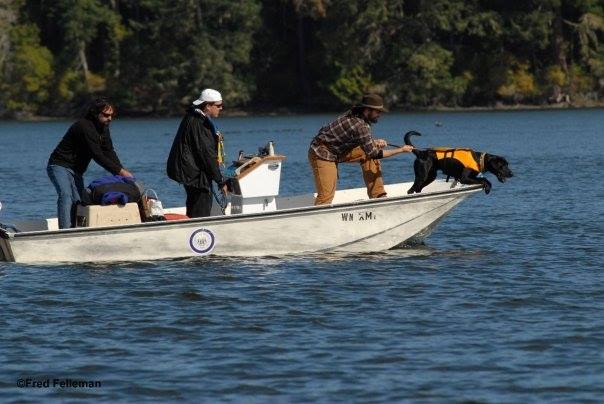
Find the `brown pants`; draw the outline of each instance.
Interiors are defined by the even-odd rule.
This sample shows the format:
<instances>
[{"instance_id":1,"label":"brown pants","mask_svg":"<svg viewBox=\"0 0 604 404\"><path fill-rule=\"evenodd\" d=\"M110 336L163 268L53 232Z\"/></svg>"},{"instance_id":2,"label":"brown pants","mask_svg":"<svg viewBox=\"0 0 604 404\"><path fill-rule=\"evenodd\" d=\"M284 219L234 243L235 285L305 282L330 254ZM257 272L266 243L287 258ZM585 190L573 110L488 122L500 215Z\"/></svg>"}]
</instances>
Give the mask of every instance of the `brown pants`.
<instances>
[{"instance_id":1,"label":"brown pants","mask_svg":"<svg viewBox=\"0 0 604 404\"><path fill-rule=\"evenodd\" d=\"M314 202L315 205L330 204L334 198L338 174L337 163L320 159L311 148L308 153L308 158L313 172L317 196ZM352 163L359 162L362 168L363 178L366 185L369 198L374 198L381 197L386 195L381 170L381 164L379 160L368 158L365 153L360 147L356 147L343 157L341 162Z\"/></svg>"}]
</instances>

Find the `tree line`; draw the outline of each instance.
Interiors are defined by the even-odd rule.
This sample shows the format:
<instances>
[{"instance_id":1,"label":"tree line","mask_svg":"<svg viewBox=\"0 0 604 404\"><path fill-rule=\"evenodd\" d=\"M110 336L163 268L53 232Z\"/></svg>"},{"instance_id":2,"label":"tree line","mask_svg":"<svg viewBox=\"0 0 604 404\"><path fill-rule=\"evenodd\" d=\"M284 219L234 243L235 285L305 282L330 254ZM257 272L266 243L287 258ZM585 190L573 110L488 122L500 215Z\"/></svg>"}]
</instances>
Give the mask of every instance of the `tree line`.
<instances>
[{"instance_id":1,"label":"tree line","mask_svg":"<svg viewBox=\"0 0 604 404\"><path fill-rule=\"evenodd\" d=\"M93 94L111 96L123 114L175 115L206 86L221 90L227 106L247 109L336 109L356 102L367 90L384 95L390 108L458 107L558 103L582 105L604 101L604 2L598 0L141 0L0 0L0 116L13 117L39 115L62 116L71 114Z\"/></svg>"}]
</instances>

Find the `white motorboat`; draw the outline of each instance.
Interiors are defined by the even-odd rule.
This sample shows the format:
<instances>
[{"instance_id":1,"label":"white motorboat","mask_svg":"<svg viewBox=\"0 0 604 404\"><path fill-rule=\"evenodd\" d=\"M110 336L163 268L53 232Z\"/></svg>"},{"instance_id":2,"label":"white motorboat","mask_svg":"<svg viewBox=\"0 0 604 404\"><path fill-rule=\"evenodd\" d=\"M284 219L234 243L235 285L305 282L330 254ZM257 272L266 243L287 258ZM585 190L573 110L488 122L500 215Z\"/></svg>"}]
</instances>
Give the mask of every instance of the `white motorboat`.
<instances>
[{"instance_id":1,"label":"white motorboat","mask_svg":"<svg viewBox=\"0 0 604 404\"><path fill-rule=\"evenodd\" d=\"M275 256L324 252L372 252L390 249L412 238L421 239L429 235L439 221L458 204L471 194L481 191L481 186L469 186L438 180L429 185L419 194L406 195L412 183L399 183L386 186L387 198L368 199L365 187L337 191L332 205L313 206L314 194L282 197L278 196L281 166L285 157L276 155L248 158L235 171L233 192L224 212L215 204L212 216L204 218L131 223L93 225L82 221L89 226L59 230L56 218L20 222L0 226L0 261L28 263L134 261L209 256ZM184 214L185 208L166 209L165 213Z\"/></svg>"}]
</instances>

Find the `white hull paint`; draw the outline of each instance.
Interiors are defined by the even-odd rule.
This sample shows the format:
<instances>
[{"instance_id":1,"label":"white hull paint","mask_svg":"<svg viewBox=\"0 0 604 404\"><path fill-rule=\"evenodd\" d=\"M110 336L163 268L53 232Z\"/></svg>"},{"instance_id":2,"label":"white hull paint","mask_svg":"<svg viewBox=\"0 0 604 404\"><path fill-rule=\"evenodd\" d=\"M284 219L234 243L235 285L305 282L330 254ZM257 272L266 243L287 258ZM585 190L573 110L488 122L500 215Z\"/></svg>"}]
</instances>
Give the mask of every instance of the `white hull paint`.
<instances>
[{"instance_id":1,"label":"white hull paint","mask_svg":"<svg viewBox=\"0 0 604 404\"><path fill-rule=\"evenodd\" d=\"M277 199L277 211L260 213L218 216L180 221L152 222L135 225L59 230L27 231L12 233L0 229L0 259L24 263L141 261L203 256L273 256L307 254L322 252L370 252L390 249L414 237L422 238L428 235L439 220L469 195L482 190L476 186L460 186L450 189L451 183L436 181L421 194L405 195L410 183L389 185L387 189L389 197L370 200L365 196L365 189L344 190L338 192L333 205L315 207L307 205L313 200L311 195Z\"/></svg>"}]
</instances>

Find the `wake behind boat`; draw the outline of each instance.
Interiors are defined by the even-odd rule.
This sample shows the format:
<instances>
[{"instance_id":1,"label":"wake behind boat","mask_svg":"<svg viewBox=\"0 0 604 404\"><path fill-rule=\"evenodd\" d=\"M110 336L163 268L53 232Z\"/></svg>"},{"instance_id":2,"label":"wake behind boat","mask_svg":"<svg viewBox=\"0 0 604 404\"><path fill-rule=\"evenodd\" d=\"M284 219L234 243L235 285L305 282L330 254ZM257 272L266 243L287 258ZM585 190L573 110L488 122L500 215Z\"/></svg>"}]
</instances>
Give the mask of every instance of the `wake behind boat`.
<instances>
[{"instance_id":1,"label":"wake behind boat","mask_svg":"<svg viewBox=\"0 0 604 404\"><path fill-rule=\"evenodd\" d=\"M439 221L458 204L471 194L481 191L482 186L468 186L438 180L429 185L419 194L407 195L412 182L386 185L387 198L368 199L365 187L337 191L332 205L313 206L314 194L278 197L281 167L285 156L270 155L250 157L240 164L234 175L234 191L224 212L215 204L211 217L202 218L95 226L59 230L56 218L18 222L11 225L0 226L0 260L27 263L132 261L208 256L226 257L307 254L321 252L370 252L390 249L412 238L423 238L429 235ZM165 209L165 213L184 214L185 207Z\"/></svg>"}]
</instances>

